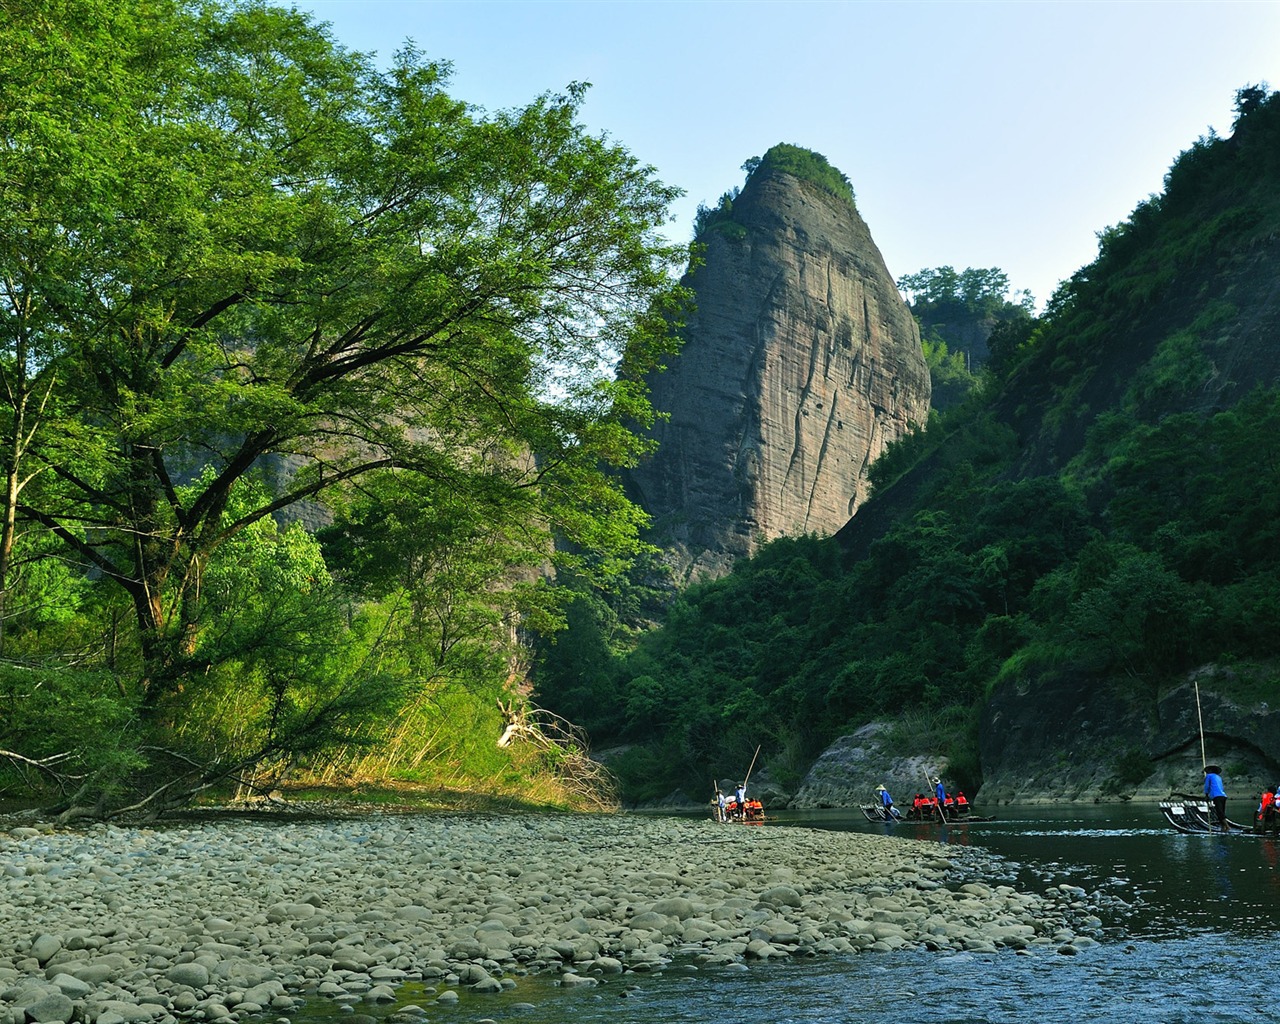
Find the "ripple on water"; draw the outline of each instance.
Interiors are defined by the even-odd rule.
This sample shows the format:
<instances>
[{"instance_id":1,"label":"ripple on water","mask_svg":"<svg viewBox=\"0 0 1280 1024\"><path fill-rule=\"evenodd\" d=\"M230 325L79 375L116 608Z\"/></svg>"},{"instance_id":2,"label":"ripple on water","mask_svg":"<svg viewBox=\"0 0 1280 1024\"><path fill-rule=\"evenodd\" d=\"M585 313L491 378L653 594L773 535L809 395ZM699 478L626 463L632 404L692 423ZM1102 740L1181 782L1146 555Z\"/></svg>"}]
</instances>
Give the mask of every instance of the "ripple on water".
<instances>
[{"instance_id":1,"label":"ripple on water","mask_svg":"<svg viewBox=\"0 0 1280 1024\"><path fill-rule=\"evenodd\" d=\"M1168 941L1149 939L1098 944L1066 957L1048 949L1025 956L1010 952L941 956L914 950L758 964L746 972L678 965L659 974L619 976L589 990L559 988L549 975L522 977L510 992L488 996L463 992L455 1006L444 1006L411 999L429 1008L429 1020L443 1024L512 1019L531 1024L802 1024L1006 1024L1013 1022L1139 1024L1273 1021L1274 994L1259 961L1269 964L1280 947L1219 935L1197 935ZM301 1024L352 1024L351 1012L314 1003L295 1019ZM395 1006L365 1012L382 1019L395 1012Z\"/></svg>"}]
</instances>

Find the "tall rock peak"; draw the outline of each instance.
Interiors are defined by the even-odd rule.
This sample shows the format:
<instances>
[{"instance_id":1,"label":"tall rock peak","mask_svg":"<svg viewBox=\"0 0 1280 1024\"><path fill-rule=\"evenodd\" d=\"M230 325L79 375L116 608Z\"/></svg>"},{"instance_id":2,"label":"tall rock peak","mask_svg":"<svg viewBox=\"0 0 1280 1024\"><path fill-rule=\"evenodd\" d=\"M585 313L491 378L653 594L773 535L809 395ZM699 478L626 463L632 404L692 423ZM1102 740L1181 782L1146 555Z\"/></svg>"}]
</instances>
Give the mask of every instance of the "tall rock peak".
<instances>
[{"instance_id":1,"label":"tall rock peak","mask_svg":"<svg viewBox=\"0 0 1280 1024\"><path fill-rule=\"evenodd\" d=\"M683 331L684 349L651 383L655 407L669 415L653 429L659 450L631 474L637 500L653 518L655 542L664 547L687 581L718 576L767 541L784 536L835 533L868 496L867 470L871 462L912 424L926 421L931 387L917 326L849 194L772 165L768 156L753 168L740 195L726 194L718 211L701 211L699 239L705 243L704 262L685 278L696 298L696 310Z\"/></svg>"}]
</instances>

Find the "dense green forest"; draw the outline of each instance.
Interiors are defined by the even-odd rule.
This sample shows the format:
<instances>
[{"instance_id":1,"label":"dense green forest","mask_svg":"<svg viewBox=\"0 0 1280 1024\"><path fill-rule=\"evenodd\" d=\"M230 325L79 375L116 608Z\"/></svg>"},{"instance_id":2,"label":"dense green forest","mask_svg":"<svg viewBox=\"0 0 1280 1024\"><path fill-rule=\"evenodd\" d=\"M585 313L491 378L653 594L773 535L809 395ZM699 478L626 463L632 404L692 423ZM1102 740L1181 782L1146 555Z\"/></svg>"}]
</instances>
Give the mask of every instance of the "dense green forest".
<instances>
[{"instance_id":1,"label":"dense green forest","mask_svg":"<svg viewBox=\"0 0 1280 1024\"><path fill-rule=\"evenodd\" d=\"M969 396L896 444L872 467L873 497L838 537L778 540L725 578L688 589L673 600L659 629L634 633L623 628L649 591L637 585L627 602L587 593L569 615L570 629L543 649L538 678L540 698L590 729L598 747L608 747L631 800L657 799L694 780L739 774L757 744L776 778L792 785L833 738L875 718L911 718L908 740L921 752L948 755L957 785L972 791L983 775L975 722L992 691L1012 681L1029 690L1068 667L1121 700L1149 705L1196 665L1230 664L1234 686L1277 694L1280 635L1280 399L1274 296L1280 274L1280 95L1250 86L1237 94L1237 119L1231 138L1204 137L1174 161L1161 194L1142 202L1127 221L1100 232L1098 258L1062 285L1041 317L1012 317L991 333L989 358Z\"/></svg>"},{"instance_id":2,"label":"dense green forest","mask_svg":"<svg viewBox=\"0 0 1280 1024\"><path fill-rule=\"evenodd\" d=\"M1033 315L1035 298L1025 290L1012 294L1008 274L997 268L967 268L959 273L949 266L925 269L899 278L896 285L903 292L920 327L922 344L931 379L933 408L942 411L960 404L980 383L980 369L989 357L989 340L994 331L1026 329Z\"/></svg>"},{"instance_id":3,"label":"dense green forest","mask_svg":"<svg viewBox=\"0 0 1280 1024\"><path fill-rule=\"evenodd\" d=\"M672 281L689 254L659 236L676 193L623 148L578 123L583 86L491 114L448 94L448 68L407 47L384 69L339 45L307 15L263 4L168 0L19 1L0 22L0 455L6 486L0 525L0 793L44 800L65 815L163 809L211 788L266 787L299 773L315 780L406 779L564 803L601 794L575 788L580 747L542 731L522 689L526 656L516 626L554 633L565 604L549 568L602 586L639 552L641 516L612 475L646 450L635 429L652 421L643 378L673 348L683 297ZM507 725L535 743L496 744Z\"/></svg>"},{"instance_id":4,"label":"dense green forest","mask_svg":"<svg viewBox=\"0 0 1280 1024\"><path fill-rule=\"evenodd\" d=\"M777 778L795 783L830 739L871 718L911 716L913 742L947 754L960 785L982 780L975 723L989 694L1011 680L1031 689L1067 664L1128 700L1150 700L1198 663L1229 663L1239 686L1273 687L1280 622L1280 473L1274 291L1280 278L1280 99L1260 86L1241 89L1231 138L1204 137L1173 163L1163 192L1099 235L1099 257L1063 284L1038 319L989 271L921 271L913 295L921 322L955 323L948 301L991 324L981 368L966 366L953 402L891 448L872 470L874 497L839 537L779 540L729 576L676 594L616 473L644 456L653 412L643 382L675 348L687 296L674 282L691 254L660 236L675 192L623 148L580 125L581 86L492 114L448 94L448 68L407 47L384 70L343 48L306 15L266 5L173 0L62 0L12 6L0 33L0 447L0 797L41 801L66 816L165 810L208 792L259 791L281 783L405 783L557 805L608 806L611 783L584 754L586 729L632 800L662 796L687 780L738 773L757 745ZM814 152L781 145L743 167L795 173L854 203L848 180ZM940 331L925 331L937 368L956 370L956 350ZM733 232L731 193L696 228Z\"/></svg>"}]
</instances>

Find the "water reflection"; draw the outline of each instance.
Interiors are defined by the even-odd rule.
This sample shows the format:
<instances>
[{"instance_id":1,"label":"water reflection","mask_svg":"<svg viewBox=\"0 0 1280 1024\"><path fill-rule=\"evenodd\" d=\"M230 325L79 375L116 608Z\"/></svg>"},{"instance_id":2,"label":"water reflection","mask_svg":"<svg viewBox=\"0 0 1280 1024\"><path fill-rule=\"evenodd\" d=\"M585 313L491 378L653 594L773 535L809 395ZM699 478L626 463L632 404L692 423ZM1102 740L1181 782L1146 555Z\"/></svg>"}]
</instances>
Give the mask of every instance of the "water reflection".
<instances>
[{"instance_id":1,"label":"water reflection","mask_svg":"<svg viewBox=\"0 0 1280 1024\"><path fill-rule=\"evenodd\" d=\"M1063 882L1113 892L1133 908L1116 927L1128 937L1166 939L1217 931L1230 935L1275 938L1280 932L1280 841L1276 837L1185 835L1170 830L1155 804L1148 806L1015 806L998 808L997 820L945 827L925 824L872 825L843 811L783 812L777 819L789 825L887 834L929 842L987 848L1020 865L1018 884L1034 887Z\"/></svg>"},{"instance_id":2,"label":"water reflection","mask_svg":"<svg viewBox=\"0 0 1280 1024\"><path fill-rule=\"evenodd\" d=\"M658 975L626 976L594 989L557 989L546 977L521 979L518 988L505 996L464 993L456 1006L430 1006L429 1021L445 1024L516 1020L529 1024L779 1024L996 1024L1087 1020L1112 1024L1272 1021L1273 998L1267 973L1256 968L1277 950L1242 947L1228 937L1209 936L1166 941L1100 945L1071 958L1047 951L1021 957L1012 953L939 955L913 951L769 963L741 973L681 966ZM316 1015L304 1024L335 1019ZM385 1010L372 1010L368 1016L386 1016Z\"/></svg>"}]
</instances>

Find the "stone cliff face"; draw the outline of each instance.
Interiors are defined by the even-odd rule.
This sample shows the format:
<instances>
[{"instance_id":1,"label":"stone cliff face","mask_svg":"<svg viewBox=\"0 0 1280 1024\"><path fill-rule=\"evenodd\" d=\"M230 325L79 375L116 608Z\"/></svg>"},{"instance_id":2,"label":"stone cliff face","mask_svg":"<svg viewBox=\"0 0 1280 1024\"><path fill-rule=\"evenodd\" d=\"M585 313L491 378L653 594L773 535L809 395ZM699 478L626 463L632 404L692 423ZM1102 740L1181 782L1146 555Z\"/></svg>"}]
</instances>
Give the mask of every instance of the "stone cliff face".
<instances>
[{"instance_id":1,"label":"stone cliff face","mask_svg":"<svg viewBox=\"0 0 1280 1024\"><path fill-rule=\"evenodd\" d=\"M942 776L949 791L955 790L955 780L948 776L948 759L935 753L927 755L910 755L893 749L888 740L889 722L873 721L850 734L837 738L811 767L787 805L797 809L820 808L853 808L878 800L875 790L878 785L885 786L897 804L905 810L917 793L931 793L931 778Z\"/></svg>"},{"instance_id":2,"label":"stone cliff face","mask_svg":"<svg viewBox=\"0 0 1280 1024\"><path fill-rule=\"evenodd\" d=\"M1031 688L1008 682L995 691L980 720L980 745L983 779L980 797L984 803L1017 802L1156 800L1174 791L1201 793L1203 758L1221 764L1231 797L1241 798L1230 815L1245 822L1261 788L1274 786L1280 778L1280 712L1262 701L1233 699L1218 690L1233 688L1236 670L1210 665L1194 671L1184 683L1155 697L1124 696L1087 678L1066 671ZM1262 676L1274 679L1273 666L1263 666Z\"/></svg>"},{"instance_id":3,"label":"stone cliff face","mask_svg":"<svg viewBox=\"0 0 1280 1024\"><path fill-rule=\"evenodd\" d=\"M698 306L686 329L684 349L665 372L652 379L654 405L670 416L653 431L660 444L658 454L631 474L637 501L654 517L655 541L665 547L686 580L720 575L767 540L809 533L831 534L844 525L867 496L866 470L887 444L927 417L931 389L916 323L900 296L865 223L850 204L788 173L757 171L732 206L732 223L706 232L705 264L687 278Z\"/></svg>"}]
</instances>

